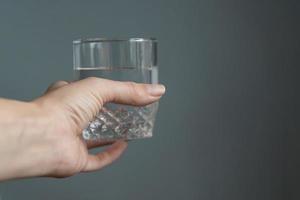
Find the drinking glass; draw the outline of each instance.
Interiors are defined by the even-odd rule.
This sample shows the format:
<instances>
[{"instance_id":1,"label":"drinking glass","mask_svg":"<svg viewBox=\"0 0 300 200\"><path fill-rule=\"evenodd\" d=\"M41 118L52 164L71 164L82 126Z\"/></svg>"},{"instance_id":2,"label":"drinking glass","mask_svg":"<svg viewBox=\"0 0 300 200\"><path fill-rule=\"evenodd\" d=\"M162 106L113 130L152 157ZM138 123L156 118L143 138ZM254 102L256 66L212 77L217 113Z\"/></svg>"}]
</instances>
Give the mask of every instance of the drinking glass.
<instances>
[{"instance_id":1,"label":"drinking glass","mask_svg":"<svg viewBox=\"0 0 300 200\"><path fill-rule=\"evenodd\" d=\"M153 38L108 39L101 38L78 40L73 41L73 60L75 79L78 80L93 76L108 79L120 81L132 81L140 83L154 84L158 83L157 48L157 40ZM106 103L94 120L90 122L88 126L83 130L82 135L85 140L94 140L96 139L114 141L112 140L123 139L129 140L141 138L147 138L152 136L155 118L158 107L158 101L149 105L140 107L124 105L113 103Z\"/></svg>"}]
</instances>

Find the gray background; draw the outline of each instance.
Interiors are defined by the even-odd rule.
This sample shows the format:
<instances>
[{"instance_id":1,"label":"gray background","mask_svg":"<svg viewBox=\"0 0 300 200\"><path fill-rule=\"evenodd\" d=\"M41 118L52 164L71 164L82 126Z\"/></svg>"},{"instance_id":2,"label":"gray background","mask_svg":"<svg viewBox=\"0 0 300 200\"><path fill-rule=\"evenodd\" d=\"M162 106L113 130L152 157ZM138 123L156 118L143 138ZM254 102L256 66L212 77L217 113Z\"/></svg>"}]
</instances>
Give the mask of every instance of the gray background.
<instances>
[{"instance_id":1,"label":"gray background","mask_svg":"<svg viewBox=\"0 0 300 200\"><path fill-rule=\"evenodd\" d=\"M161 82L168 87L167 93L162 100L153 139L132 142L124 156L112 166L95 173L78 175L67 179L49 179L45 178L11 181L0 184L1 200L28 199L144 199L211 199L265 199L299 199L299 186L298 182L300 168L299 159L300 154L299 89L299 16L300 5L295 1L274 1L190 0L150 1L144 0L114 1L39 1L0 1L0 93L2 97L29 100L40 95L51 82L61 79L72 79L72 56L71 41L78 38L97 37L143 37L156 36L159 41L159 61Z\"/></svg>"}]
</instances>

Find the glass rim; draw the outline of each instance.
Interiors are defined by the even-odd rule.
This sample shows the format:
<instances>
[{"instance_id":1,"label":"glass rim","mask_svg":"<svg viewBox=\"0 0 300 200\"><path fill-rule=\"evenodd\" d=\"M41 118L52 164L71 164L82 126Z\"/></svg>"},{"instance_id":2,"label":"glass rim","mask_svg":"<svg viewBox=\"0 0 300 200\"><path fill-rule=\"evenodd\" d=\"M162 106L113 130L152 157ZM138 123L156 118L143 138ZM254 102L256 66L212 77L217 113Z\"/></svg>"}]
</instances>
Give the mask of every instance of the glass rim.
<instances>
[{"instance_id":1,"label":"glass rim","mask_svg":"<svg viewBox=\"0 0 300 200\"><path fill-rule=\"evenodd\" d=\"M92 43L109 42L157 42L157 39L152 37L148 38L96 38L78 39L73 41L73 44Z\"/></svg>"}]
</instances>

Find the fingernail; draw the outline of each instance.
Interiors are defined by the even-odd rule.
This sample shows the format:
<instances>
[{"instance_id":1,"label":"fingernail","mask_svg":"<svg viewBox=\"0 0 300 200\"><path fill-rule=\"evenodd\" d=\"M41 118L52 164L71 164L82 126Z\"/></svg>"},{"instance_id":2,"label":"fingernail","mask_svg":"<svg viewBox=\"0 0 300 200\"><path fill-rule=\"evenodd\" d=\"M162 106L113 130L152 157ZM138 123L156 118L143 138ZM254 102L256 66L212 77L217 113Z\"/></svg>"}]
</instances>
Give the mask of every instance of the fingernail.
<instances>
[{"instance_id":1,"label":"fingernail","mask_svg":"<svg viewBox=\"0 0 300 200\"><path fill-rule=\"evenodd\" d=\"M161 84L152 84L154 85L149 85L147 89L149 94L153 96L160 96L164 94L165 92L165 86Z\"/></svg>"}]
</instances>

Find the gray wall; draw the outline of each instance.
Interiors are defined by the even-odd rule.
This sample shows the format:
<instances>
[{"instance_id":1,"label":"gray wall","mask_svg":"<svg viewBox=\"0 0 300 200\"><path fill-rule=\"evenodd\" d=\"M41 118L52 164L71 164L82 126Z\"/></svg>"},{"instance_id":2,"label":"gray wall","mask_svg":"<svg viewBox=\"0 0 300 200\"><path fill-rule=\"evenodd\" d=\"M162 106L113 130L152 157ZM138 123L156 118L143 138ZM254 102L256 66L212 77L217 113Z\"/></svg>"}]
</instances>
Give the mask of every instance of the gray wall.
<instances>
[{"instance_id":1,"label":"gray wall","mask_svg":"<svg viewBox=\"0 0 300 200\"><path fill-rule=\"evenodd\" d=\"M40 95L51 82L61 79L72 79L72 56L71 41L78 38L97 37L143 37L156 36L159 41L159 61L161 82L167 85L167 93L162 100L153 139L141 140L130 143L127 153L115 164L96 173L83 174L67 179L49 179L45 178L11 181L0 184L1 200L28 199L141 199L145 200L160 199L219 199L238 200L299 199L298 188L300 150L298 146L300 129L299 112L299 32L299 3L295 1L276 1L190 0L150 1L144 0L114 1L38 1L0 1L0 97L29 100Z\"/></svg>"}]
</instances>

